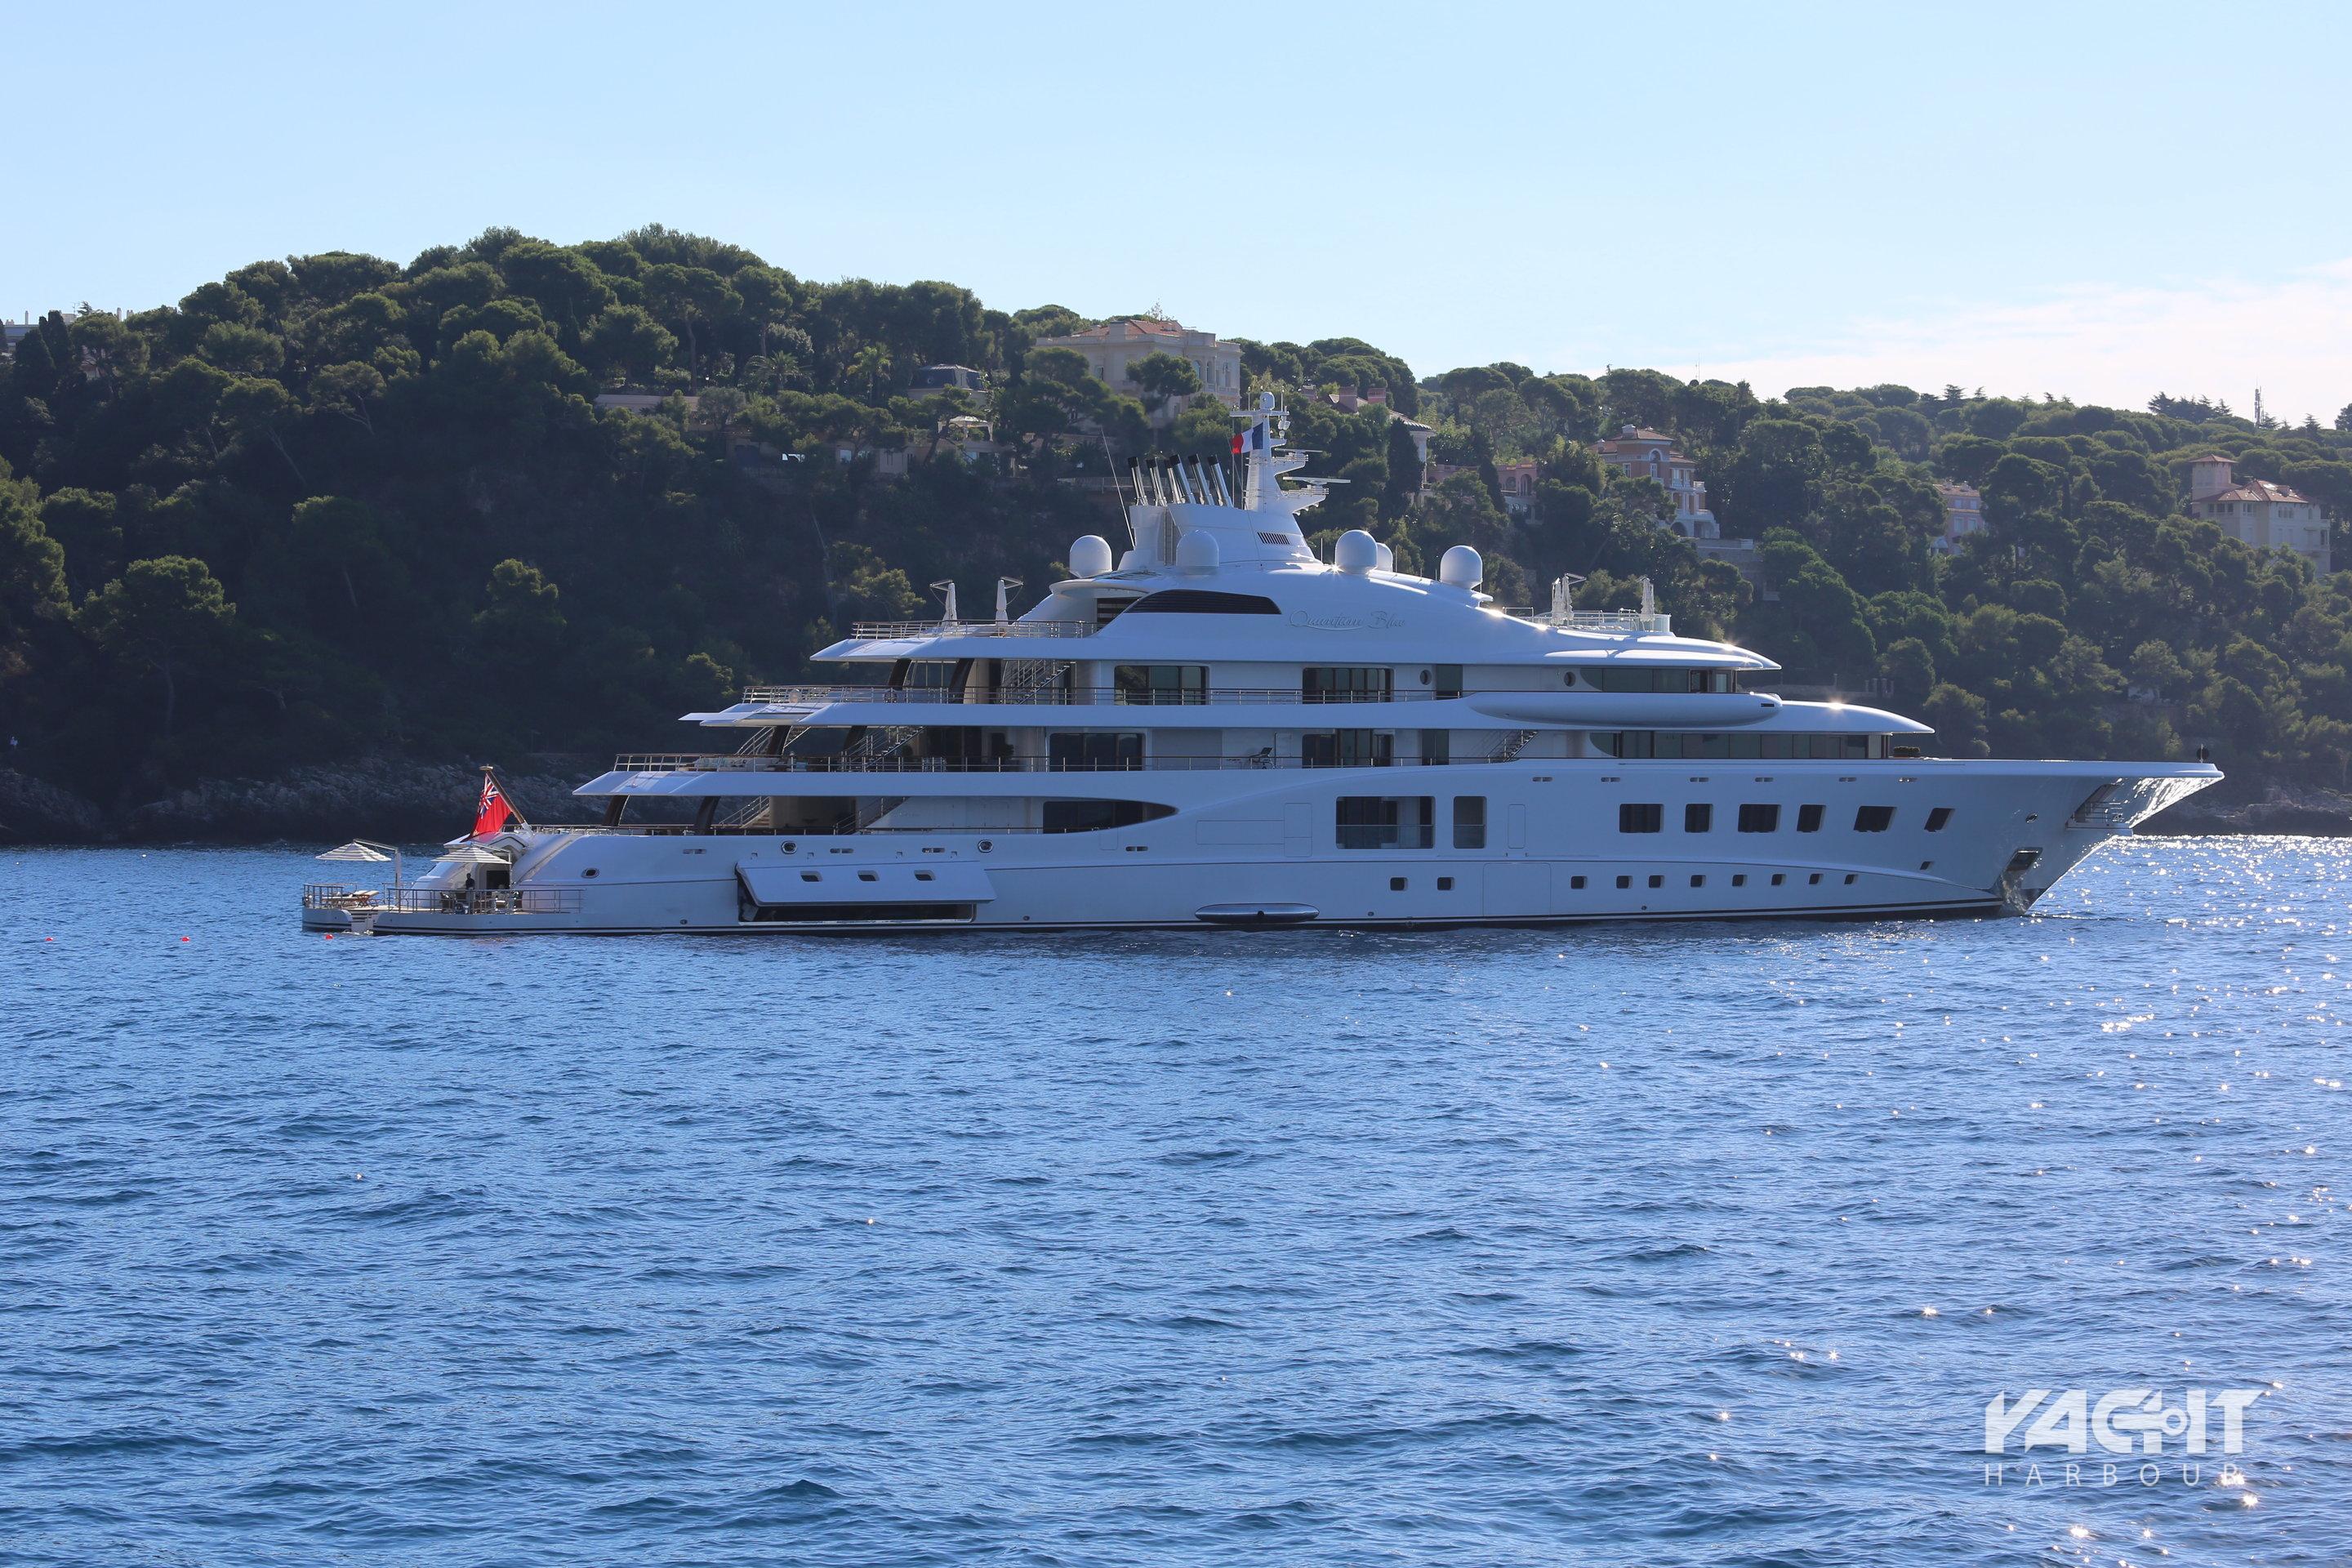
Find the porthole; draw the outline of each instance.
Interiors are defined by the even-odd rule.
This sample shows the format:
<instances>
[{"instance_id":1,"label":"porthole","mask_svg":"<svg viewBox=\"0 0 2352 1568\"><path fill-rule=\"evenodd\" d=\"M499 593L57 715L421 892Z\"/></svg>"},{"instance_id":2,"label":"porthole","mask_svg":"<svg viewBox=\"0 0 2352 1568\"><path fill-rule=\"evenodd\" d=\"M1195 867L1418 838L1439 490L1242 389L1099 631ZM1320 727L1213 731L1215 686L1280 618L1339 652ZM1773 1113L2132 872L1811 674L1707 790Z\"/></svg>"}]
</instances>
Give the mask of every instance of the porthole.
<instances>
[{"instance_id":1,"label":"porthole","mask_svg":"<svg viewBox=\"0 0 2352 1568\"><path fill-rule=\"evenodd\" d=\"M600 874L598 868L592 868L584 869L582 873L583 879L594 879Z\"/></svg>"},{"instance_id":2,"label":"porthole","mask_svg":"<svg viewBox=\"0 0 2352 1568\"><path fill-rule=\"evenodd\" d=\"M1433 683L1433 673L1430 669L1424 668L1419 673L1420 683L1427 687Z\"/></svg>"}]
</instances>

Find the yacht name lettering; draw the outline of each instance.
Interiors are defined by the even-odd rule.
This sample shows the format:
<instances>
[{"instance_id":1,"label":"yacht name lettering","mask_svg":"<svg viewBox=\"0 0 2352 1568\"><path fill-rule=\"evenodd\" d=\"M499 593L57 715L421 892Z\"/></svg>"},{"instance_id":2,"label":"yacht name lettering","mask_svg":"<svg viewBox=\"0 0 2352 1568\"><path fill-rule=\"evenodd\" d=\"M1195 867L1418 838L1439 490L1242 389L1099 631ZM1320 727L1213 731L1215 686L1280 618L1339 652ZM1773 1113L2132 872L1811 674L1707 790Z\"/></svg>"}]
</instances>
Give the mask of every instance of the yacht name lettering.
<instances>
[{"instance_id":1,"label":"yacht name lettering","mask_svg":"<svg viewBox=\"0 0 2352 1568\"><path fill-rule=\"evenodd\" d=\"M1288 625L1297 628L1336 631L1382 630L1400 628L1406 624L1403 617L1383 610L1375 610L1364 615L1340 614L1317 616L1302 611L1291 611L1287 617Z\"/></svg>"}]
</instances>

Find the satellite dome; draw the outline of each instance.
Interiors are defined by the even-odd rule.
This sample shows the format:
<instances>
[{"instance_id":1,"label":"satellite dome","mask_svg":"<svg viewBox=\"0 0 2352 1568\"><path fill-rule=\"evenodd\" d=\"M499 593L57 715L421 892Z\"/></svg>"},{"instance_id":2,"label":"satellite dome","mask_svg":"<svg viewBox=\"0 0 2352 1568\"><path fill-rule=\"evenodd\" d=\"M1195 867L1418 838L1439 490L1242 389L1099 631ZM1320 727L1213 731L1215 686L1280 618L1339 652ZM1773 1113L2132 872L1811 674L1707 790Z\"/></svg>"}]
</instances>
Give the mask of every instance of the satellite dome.
<instances>
[{"instance_id":1,"label":"satellite dome","mask_svg":"<svg viewBox=\"0 0 2352 1568\"><path fill-rule=\"evenodd\" d=\"M1074 577L1089 578L1107 574L1112 568L1113 556L1110 544L1100 536L1088 534L1074 542L1069 552L1068 566Z\"/></svg>"},{"instance_id":2,"label":"satellite dome","mask_svg":"<svg viewBox=\"0 0 2352 1568\"><path fill-rule=\"evenodd\" d=\"M1333 563L1339 570L1360 574L1372 570L1379 563L1380 544L1370 533L1362 530L1349 530L1339 536L1333 552Z\"/></svg>"},{"instance_id":3,"label":"satellite dome","mask_svg":"<svg viewBox=\"0 0 2352 1568\"><path fill-rule=\"evenodd\" d=\"M1442 584L1466 589L1476 589L1483 578L1483 561L1477 550L1466 545L1457 545L1448 549L1440 560L1439 579Z\"/></svg>"},{"instance_id":4,"label":"satellite dome","mask_svg":"<svg viewBox=\"0 0 2352 1568\"><path fill-rule=\"evenodd\" d=\"M1393 573L1395 569L1395 558L1393 549L1386 543L1378 543L1377 548L1378 557L1375 569L1386 573Z\"/></svg>"},{"instance_id":5,"label":"satellite dome","mask_svg":"<svg viewBox=\"0 0 2352 1568\"><path fill-rule=\"evenodd\" d=\"M1214 572L1220 564L1221 552L1215 537L1204 531L1193 529L1181 534L1177 545L1175 564L1179 570L1190 573L1203 574Z\"/></svg>"}]
</instances>

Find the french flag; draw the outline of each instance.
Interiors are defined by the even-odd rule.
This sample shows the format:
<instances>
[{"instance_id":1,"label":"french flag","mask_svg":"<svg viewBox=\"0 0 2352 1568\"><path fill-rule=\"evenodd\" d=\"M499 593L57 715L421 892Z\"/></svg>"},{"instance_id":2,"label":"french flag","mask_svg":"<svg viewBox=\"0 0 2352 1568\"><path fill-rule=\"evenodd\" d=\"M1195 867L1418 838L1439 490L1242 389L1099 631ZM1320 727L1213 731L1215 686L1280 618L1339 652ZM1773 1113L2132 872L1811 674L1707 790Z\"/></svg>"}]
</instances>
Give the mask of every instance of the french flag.
<instances>
[{"instance_id":1,"label":"french flag","mask_svg":"<svg viewBox=\"0 0 2352 1568\"><path fill-rule=\"evenodd\" d=\"M1232 452L1235 455L1267 450L1267 426L1264 420L1252 423L1245 430L1236 432L1233 439Z\"/></svg>"}]
</instances>

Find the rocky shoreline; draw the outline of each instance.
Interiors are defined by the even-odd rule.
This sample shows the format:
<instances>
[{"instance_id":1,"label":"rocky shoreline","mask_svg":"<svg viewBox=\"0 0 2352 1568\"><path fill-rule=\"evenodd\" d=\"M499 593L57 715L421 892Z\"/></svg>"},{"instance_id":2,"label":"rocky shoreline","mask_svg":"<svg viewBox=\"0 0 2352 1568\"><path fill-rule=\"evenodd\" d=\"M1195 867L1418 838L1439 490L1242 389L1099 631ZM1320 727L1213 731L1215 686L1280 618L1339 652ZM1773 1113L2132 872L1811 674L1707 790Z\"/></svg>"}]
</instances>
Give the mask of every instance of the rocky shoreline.
<instances>
[{"instance_id":1,"label":"rocky shoreline","mask_svg":"<svg viewBox=\"0 0 2352 1568\"><path fill-rule=\"evenodd\" d=\"M113 811L21 772L0 769L0 845L142 843L251 844L287 840L331 843L358 836L404 843L444 841L465 830L479 784L477 766L380 758L294 769L269 780L215 780ZM2141 826L2138 831L2150 836L2248 835L2352 837L2352 796L2325 789L2291 790L2273 784L2254 799L2214 801L2209 791ZM581 820L584 810L571 790L603 766L598 758L533 757L527 770L504 773L515 803L527 817L543 821Z\"/></svg>"},{"instance_id":2,"label":"rocky shoreline","mask_svg":"<svg viewBox=\"0 0 2352 1568\"><path fill-rule=\"evenodd\" d=\"M432 763L386 758L293 769L275 778L215 780L111 811L29 775L0 768L0 845L86 845L124 843L256 844L287 840L335 843L356 836L399 843L441 843L467 830L480 787L478 767L457 763ZM557 770L557 759L546 758L527 772L501 772L514 803L528 819L581 821L585 808L570 792L602 768L585 758L576 769Z\"/></svg>"}]
</instances>

